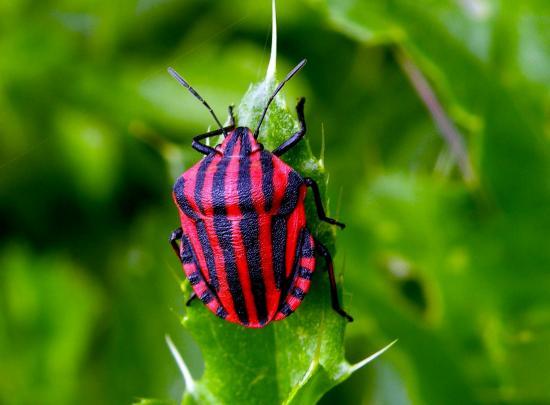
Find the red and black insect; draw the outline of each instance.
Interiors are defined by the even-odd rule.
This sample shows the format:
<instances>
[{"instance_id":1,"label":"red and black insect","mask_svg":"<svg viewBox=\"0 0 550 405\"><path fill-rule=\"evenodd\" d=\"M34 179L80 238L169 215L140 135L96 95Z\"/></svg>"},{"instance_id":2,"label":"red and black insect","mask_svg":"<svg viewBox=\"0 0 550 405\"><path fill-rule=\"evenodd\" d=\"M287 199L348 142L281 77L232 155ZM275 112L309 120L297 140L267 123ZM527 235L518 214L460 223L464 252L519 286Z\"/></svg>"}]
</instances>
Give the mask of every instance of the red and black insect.
<instances>
[{"instance_id":1,"label":"red and black insect","mask_svg":"<svg viewBox=\"0 0 550 405\"><path fill-rule=\"evenodd\" d=\"M301 128L272 152L266 151L256 139L270 104L286 82L305 65L303 59L277 87L267 103L255 131L245 127L236 127L231 106L229 110L230 125L224 128L211 108L193 88L170 67L169 73L207 107L220 129L194 137L192 147L206 156L177 179L173 191L173 198L178 208L181 224L170 236L170 243L183 264L184 271L194 290L188 304L197 296L215 314L225 320L253 328L260 328L275 320L280 320L290 315L301 303L309 289L312 274L315 268L315 252L323 256L327 264L331 290L332 308L350 322L351 317L340 307L331 257L326 247L312 236L307 227L304 203L308 186L312 189L319 219L344 229L344 224L326 216L317 184L313 179L301 177L295 170L278 158L298 143L306 133L304 114L304 98L300 98L296 109ZM225 140L214 148L202 143L204 138L222 135Z\"/></svg>"}]
</instances>

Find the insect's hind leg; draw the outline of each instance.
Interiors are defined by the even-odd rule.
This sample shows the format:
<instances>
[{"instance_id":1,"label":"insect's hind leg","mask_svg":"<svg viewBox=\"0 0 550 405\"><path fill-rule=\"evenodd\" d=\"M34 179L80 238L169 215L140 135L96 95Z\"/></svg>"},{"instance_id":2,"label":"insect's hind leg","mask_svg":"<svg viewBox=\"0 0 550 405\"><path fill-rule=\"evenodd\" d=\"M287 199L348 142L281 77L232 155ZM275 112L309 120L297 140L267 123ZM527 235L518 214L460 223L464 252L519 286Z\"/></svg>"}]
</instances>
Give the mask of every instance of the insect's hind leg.
<instances>
[{"instance_id":1,"label":"insect's hind leg","mask_svg":"<svg viewBox=\"0 0 550 405\"><path fill-rule=\"evenodd\" d=\"M325 260L327 267L328 274L329 278L332 307L338 314L345 318L348 322L352 322L353 318L342 309L339 302L338 294L334 272L332 258L327 248L321 243L317 240L315 240L315 246L316 250Z\"/></svg>"},{"instance_id":2,"label":"insect's hind leg","mask_svg":"<svg viewBox=\"0 0 550 405\"><path fill-rule=\"evenodd\" d=\"M299 250L297 257L293 278L284 298L283 299L274 318L276 320L280 320L285 318L292 314L301 303L310 288L312 274L315 268L314 240L307 228L302 229L301 242L298 248Z\"/></svg>"},{"instance_id":3,"label":"insect's hind leg","mask_svg":"<svg viewBox=\"0 0 550 405\"><path fill-rule=\"evenodd\" d=\"M306 123L304 115L304 109L305 99L303 96L298 102L296 108L298 120L300 125L300 129L278 147L271 152L276 156L280 156L289 150L293 147L305 136L306 132Z\"/></svg>"}]
</instances>

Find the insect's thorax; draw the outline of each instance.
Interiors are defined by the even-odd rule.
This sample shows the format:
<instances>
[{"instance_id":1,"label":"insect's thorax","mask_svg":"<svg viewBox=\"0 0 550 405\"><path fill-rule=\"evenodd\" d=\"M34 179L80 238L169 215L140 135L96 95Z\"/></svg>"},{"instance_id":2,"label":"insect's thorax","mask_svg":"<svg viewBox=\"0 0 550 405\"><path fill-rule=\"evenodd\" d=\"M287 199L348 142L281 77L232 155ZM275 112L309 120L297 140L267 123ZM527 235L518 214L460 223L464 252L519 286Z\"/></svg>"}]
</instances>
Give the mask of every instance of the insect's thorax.
<instances>
[{"instance_id":1,"label":"insect's thorax","mask_svg":"<svg viewBox=\"0 0 550 405\"><path fill-rule=\"evenodd\" d=\"M226 136L221 144L216 146L216 150L224 156L228 157L231 156L248 156L264 148L260 143L258 143L250 129L246 127L237 127Z\"/></svg>"},{"instance_id":2,"label":"insect's thorax","mask_svg":"<svg viewBox=\"0 0 550 405\"><path fill-rule=\"evenodd\" d=\"M199 217L226 216L230 219L237 219L250 213L257 215L289 215L305 197L305 187L299 174L273 154L262 149L249 132L251 138L245 139L239 134L235 135L236 129L217 148L226 153L212 153L183 174L183 192L191 210L195 212ZM245 154L239 153L246 150Z\"/></svg>"}]
</instances>

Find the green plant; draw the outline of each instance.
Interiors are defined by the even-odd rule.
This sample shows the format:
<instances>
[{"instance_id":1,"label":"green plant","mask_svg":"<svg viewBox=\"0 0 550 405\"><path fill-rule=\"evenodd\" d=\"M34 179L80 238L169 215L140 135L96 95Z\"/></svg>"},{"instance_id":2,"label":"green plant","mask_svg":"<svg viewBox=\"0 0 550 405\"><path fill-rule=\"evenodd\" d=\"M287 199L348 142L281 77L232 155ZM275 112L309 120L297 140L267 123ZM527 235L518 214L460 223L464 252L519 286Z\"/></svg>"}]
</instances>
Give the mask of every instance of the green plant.
<instances>
[{"instance_id":1,"label":"green plant","mask_svg":"<svg viewBox=\"0 0 550 405\"><path fill-rule=\"evenodd\" d=\"M198 344L205 362L204 376L195 381L171 340L166 339L178 363L186 384L185 404L255 404L306 404L318 402L322 395L387 349L389 346L358 364L351 365L345 360L343 342L346 322L331 309L328 279L323 262L319 261L313 278L311 291L297 312L283 321L273 323L259 330L249 329L217 319L202 305L193 305L186 310L182 323ZM276 28L274 16L272 53L266 77L262 82L251 85L235 110L237 125L253 128L258 121L268 98L275 88ZM278 95L270 108L258 139L271 151L298 129L298 122L288 108L282 95ZM315 157L306 138L283 158L304 177L313 177L323 186L327 180L322 160ZM312 198L307 198L308 225L315 236L330 246L334 246L334 229L318 220ZM187 281L182 281L182 290L187 296L192 291Z\"/></svg>"}]
</instances>

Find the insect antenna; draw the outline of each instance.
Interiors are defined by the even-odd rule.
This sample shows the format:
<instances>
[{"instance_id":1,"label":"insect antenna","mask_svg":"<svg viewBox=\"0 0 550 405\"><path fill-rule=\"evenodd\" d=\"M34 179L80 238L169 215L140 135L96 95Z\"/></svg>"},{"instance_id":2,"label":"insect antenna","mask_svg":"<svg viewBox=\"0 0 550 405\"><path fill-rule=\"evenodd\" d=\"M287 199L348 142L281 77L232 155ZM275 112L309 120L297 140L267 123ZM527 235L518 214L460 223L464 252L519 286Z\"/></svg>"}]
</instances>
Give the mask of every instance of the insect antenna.
<instances>
[{"instance_id":1,"label":"insect antenna","mask_svg":"<svg viewBox=\"0 0 550 405\"><path fill-rule=\"evenodd\" d=\"M256 129L254 133L254 138L258 138L260 128L262 124L268 109L271 103L282 88L286 82L287 82L306 64L307 60L303 59L299 64L290 71L283 81L280 82L269 99L263 111L260 119Z\"/></svg>"},{"instance_id":2,"label":"insect antenna","mask_svg":"<svg viewBox=\"0 0 550 405\"><path fill-rule=\"evenodd\" d=\"M207 108L225 136L227 136L227 132L217 117L212 109L206 101L197 93L195 89L188 84L186 80L177 73L173 68L169 67L168 70L169 74L179 82L183 86L188 89L191 94L196 98Z\"/></svg>"}]
</instances>

